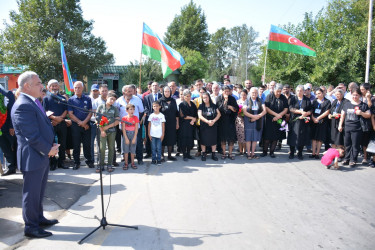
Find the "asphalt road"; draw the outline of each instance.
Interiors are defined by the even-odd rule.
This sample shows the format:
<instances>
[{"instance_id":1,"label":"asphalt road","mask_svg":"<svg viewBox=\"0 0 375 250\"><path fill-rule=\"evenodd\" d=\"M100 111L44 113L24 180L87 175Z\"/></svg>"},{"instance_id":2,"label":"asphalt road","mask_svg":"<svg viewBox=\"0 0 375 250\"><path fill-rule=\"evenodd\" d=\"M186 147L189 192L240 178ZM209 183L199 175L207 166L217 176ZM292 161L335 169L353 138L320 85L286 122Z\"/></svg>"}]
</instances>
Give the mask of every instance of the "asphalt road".
<instances>
[{"instance_id":1,"label":"asphalt road","mask_svg":"<svg viewBox=\"0 0 375 250\"><path fill-rule=\"evenodd\" d=\"M60 223L49 228L54 235L48 238L31 240L23 238L23 224L20 206L20 191L22 176L19 174L0 179L0 248L21 249L90 249L102 248L139 249L296 249L375 249L375 169L359 166L353 169L328 170L317 160L288 160L286 149L281 152L276 152L277 158L273 159L268 157L250 161L239 155L234 161L229 160L214 162L209 158L204 165L199 159L183 162L180 157L177 162L167 162L160 166L151 165L149 160L137 170L117 168L112 174L105 173L103 177L106 209L110 190L112 194L106 216L108 223L139 226L139 230L112 226L101 228L80 245L76 243L98 225L101 215L99 175L84 166L78 171L60 169L51 173L45 201L47 218L59 217Z\"/></svg>"}]
</instances>

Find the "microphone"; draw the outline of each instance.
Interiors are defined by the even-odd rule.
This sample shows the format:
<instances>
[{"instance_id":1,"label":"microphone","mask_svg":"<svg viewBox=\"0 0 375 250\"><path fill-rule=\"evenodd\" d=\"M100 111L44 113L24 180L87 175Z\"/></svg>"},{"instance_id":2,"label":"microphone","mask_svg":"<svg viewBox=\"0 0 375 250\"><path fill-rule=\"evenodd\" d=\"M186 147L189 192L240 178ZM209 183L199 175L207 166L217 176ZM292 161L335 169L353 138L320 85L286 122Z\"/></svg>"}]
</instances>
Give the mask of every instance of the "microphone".
<instances>
[{"instance_id":1,"label":"microphone","mask_svg":"<svg viewBox=\"0 0 375 250\"><path fill-rule=\"evenodd\" d=\"M51 93L52 92L47 92L47 96L49 96L53 98L55 100L62 102L67 102L65 98L59 96Z\"/></svg>"}]
</instances>

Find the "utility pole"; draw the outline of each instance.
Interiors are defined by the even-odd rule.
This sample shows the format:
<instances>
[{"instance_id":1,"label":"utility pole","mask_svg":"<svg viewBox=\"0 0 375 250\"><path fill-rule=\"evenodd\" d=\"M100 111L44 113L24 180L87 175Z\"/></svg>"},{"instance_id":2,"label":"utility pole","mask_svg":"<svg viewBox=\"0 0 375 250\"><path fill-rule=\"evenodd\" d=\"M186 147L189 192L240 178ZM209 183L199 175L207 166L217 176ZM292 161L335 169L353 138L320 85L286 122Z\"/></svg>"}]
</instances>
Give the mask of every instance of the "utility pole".
<instances>
[{"instance_id":1,"label":"utility pole","mask_svg":"<svg viewBox=\"0 0 375 250\"><path fill-rule=\"evenodd\" d=\"M366 64L365 81L365 83L369 83L369 78L370 62L371 40L372 24L373 0L370 0L369 3L369 13L368 30L367 48Z\"/></svg>"}]
</instances>

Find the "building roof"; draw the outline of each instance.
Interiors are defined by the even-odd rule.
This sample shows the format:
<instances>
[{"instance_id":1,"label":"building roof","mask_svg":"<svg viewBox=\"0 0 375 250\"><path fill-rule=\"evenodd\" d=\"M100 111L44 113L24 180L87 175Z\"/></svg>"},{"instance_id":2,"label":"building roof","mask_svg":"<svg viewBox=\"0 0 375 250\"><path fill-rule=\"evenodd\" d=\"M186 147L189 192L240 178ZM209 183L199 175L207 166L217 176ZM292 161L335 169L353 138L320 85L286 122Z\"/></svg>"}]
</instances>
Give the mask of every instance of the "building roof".
<instances>
[{"instance_id":1,"label":"building roof","mask_svg":"<svg viewBox=\"0 0 375 250\"><path fill-rule=\"evenodd\" d=\"M127 66L115 65L106 65L104 66L97 71L97 73L123 73L125 71L126 67Z\"/></svg>"}]
</instances>

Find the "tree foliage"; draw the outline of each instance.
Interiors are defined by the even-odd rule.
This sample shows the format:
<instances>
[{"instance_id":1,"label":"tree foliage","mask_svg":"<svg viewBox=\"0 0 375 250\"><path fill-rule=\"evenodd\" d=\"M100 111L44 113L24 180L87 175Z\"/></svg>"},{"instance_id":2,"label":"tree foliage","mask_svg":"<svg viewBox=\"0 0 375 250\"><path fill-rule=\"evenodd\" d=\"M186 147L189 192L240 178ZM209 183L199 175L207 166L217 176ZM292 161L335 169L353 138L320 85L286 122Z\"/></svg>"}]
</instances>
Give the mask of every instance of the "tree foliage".
<instances>
[{"instance_id":1,"label":"tree foliage","mask_svg":"<svg viewBox=\"0 0 375 250\"><path fill-rule=\"evenodd\" d=\"M245 24L241 25L243 26L238 26L231 28L229 37L230 41L230 46L229 57L231 62L228 68L228 73L237 77L238 84L239 83L243 82L248 75L249 77L251 65L254 65L259 54L259 49L260 43L256 41L258 34L251 26L249 27Z\"/></svg>"},{"instance_id":2,"label":"tree foliage","mask_svg":"<svg viewBox=\"0 0 375 250\"><path fill-rule=\"evenodd\" d=\"M318 52L316 57L310 57L278 51L268 50L266 77L267 81L274 80L295 85L301 83L311 82L316 85L329 84L336 84L340 82L347 83L353 81L359 82L364 82L366 56L368 13L368 0L333 0L328 3L327 9L319 12L315 17L310 13L306 13L303 21L297 25L289 24L281 27ZM258 65L257 74L257 78L260 79L259 73L264 71L259 69L264 67L265 47L263 47ZM372 46L371 58L375 58L374 41L375 35L373 32L371 48ZM370 76L370 83L374 78L374 70ZM371 69L375 64L373 60Z\"/></svg>"},{"instance_id":3,"label":"tree foliage","mask_svg":"<svg viewBox=\"0 0 375 250\"><path fill-rule=\"evenodd\" d=\"M208 68L208 64L206 60L201 54L199 51L192 50L188 48L184 47L179 50L181 54L184 58L186 63L180 68L181 75L180 76L180 82L185 85L189 85L193 83L195 79L196 80L202 78L205 76Z\"/></svg>"},{"instance_id":4,"label":"tree foliage","mask_svg":"<svg viewBox=\"0 0 375 250\"><path fill-rule=\"evenodd\" d=\"M200 6L198 6L191 0L190 3L186 5L181 8L181 15L176 15L172 23L168 27L167 31L165 35L165 42L173 48L178 50L183 47L189 48L191 50L199 51L202 55L206 56L207 54L209 38L209 34L206 22L206 17Z\"/></svg>"},{"instance_id":5,"label":"tree foliage","mask_svg":"<svg viewBox=\"0 0 375 250\"><path fill-rule=\"evenodd\" d=\"M141 85L142 89L145 90L147 89L147 83L150 81L155 81L159 82L163 80L163 76L161 66L162 65L158 62L149 58L148 58L143 62L142 62ZM139 77L140 65L138 61L134 61L127 65L125 70L123 73L123 81L127 84L133 84L137 86L139 85Z\"/></svg>"},{"instance_id":6,"label":"tree foliage","mask_svg":"<svg viewBox=\"0 0 375 250\"><path fill-rule=\"evenodd\" d=\"M227 73L226 70L227 65L229 64L228 53L230 45L230 40L228 39L230 34L229 30L223 27L217 30L211 37L209 45L208 56L209 69L208 70L208 79L212 80L221 81L223 77L223 75Z\"/></svg>"},{"instance_id":7,"label":"tree foliage","mask_svg":"<svg viewBox=\"0 0 375 250\"><path fill-rule=\"evenodd\" d=\"M82 11L78 0L18 0L18 12L14 11L10 11L10 16L11 24L4 24L7 26L0 35L0 49L1 53L0 60L9 65L25 65L31 70L36 71L45 81L52 78L63 79L62 73L61 58L59 40L63 42L71 74L80 77L91 74L105 64L113 63L113 55L107 52L105 42L99 37L95 37L91 32L93 28L93 21L84 20L82 16Z\"/></svg>"}]
</instances>

